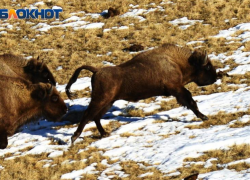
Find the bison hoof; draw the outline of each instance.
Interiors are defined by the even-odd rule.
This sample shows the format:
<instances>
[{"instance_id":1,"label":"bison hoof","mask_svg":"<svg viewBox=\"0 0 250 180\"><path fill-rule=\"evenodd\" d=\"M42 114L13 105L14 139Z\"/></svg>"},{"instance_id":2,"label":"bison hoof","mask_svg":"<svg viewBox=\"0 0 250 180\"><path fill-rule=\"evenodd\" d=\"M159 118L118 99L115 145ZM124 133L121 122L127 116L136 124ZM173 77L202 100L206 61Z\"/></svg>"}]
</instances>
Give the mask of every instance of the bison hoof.
<instances>
[{"instance_id":1,"label":"bison hoof","mask_svg":"<svg viewBox=\"0 0 250 180\"><path fill-rule=\"evenodd\" d=\"M203 121L205 121L209 119L207 116L203 115L204 116L200 117Z\"/></svg>"},{"instance_id":2,"label":"bison hoof","mask_svg":"<svg viewBox=\"0 0 250 180\"><path fill-rule=\"evenodd\" d=\"M0 149L5 149L7 147L8 143L1 143L0 145Z\"/></svg>"},{"instance_id":3,"label":"bison hoof","mask_svg":"<svg viewBox=\"0 0 250 180\"><path fill-rule=\"evenodd\" d=\"M101 138L106 137L110 136L109 135L109 133L105 132L101 134Z\"/></svg>"},{"instance_id":4,"label":"bison hoof","mask_svg":"<svg viewBox=\"0 0 250 180\"><path fill-rule=\"evenodd\" d=\"M73 145L74 142L77 138L78 137L72 136L71 139L71 144Z\"/></svg>"}]
</instances>

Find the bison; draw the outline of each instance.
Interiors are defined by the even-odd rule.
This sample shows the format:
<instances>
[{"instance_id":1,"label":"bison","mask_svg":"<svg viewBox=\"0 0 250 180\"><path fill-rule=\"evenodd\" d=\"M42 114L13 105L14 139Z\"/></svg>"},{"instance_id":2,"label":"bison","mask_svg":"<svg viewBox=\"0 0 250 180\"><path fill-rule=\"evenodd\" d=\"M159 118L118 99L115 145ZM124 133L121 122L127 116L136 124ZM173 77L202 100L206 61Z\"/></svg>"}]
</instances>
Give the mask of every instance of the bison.
<instances>
[{"instance_id":1,"label":"bison","mask_svg":"<svg viewBox=\"0 0 250 180\"><path fill-rule=\"evenodd\" d=\"M56 83L56 80L47 66L44 62L39 62L39 56L37 59L31 58L33 59L27 60L25 59L20 56L18 56L11 54L2 54L4 55L0 55L0 75L4 75L14 77L20 77L24 79L28 80L33 83L43 82L46 83L51 82L55 87Z\"/></svg>"},{"instance_id":2,"label":"bison","mask_svg":"<svg viewBox=\"0 0 250 180\"><path fill-rule=\"evenodd\" d=\"M92 72L93 74L91 81L92 88L91 101L87 109L84 114L78 127L71 139L73 143L80 135L84 127L89 120L94 120L102 137L107 134L100 123L100 119L112 105L117 100L121 99L129 101L136 101L154 96L173 96L177 98L178 103L192 110L197 117L207 121L208 117L201 113L198 108L196 103L193 99L191 93L183 86L191 82L195 82L198 86L203 86L215 83L217 76L215 68L208 57L206 52L196 50L192 52L190 49L170 44L165 44L161 47L140 53L130 60L122 64L116 66L99 68L100 69L90 66L84 65L75 70L66 87L66 91L68 98L72 97L70 90L71 85L76 81L79 74L82 69L86 69Z\"/></svg>"},{"instance_id":3,"label":"bison","mask_svg":"<svg viewBox=\"0 0 250 180\"><path fill-rule=\"evenodd\" d=\"M60 96L59 93L53 85L49 83L38 83L34 84L21 78L15 77L11 77L0 75L0 149L6 148L8 144L7 136L13 135L18 128L27 122L41 117L45 117L46 119L56 121L60 120L63 115L67 112L67 108L63 100Z\"/></svg>"},{"instance_id":4,"label":"bison","mask_svg":"<svg viewBox=\"0 0 250 180\"><path fill-rule=\"evenodd\" d=\"M128 48L125 48L122 50L127 51L136 52L144 50L144 47L142 45L138 44L134 44L132 45Z\"/></svg>"},{"instance_id":5,"label":"bison","mask_svg":"<svg viewBox=\"0 0 250 180\"><path fill-rule=\"evenodd\" d=\"M107 10L109 11L102 16L107 19L108 18L116 16L120 14L120 11L117 9L111 7Z\"/></svg>"},{"instance_id":6,"label":"bison","mask_svg":"<svg viewBox=\"0 0 250 180\"><path fill-rule=\"evenodd\" d=\"M191 175L183 179L186 180L194 180L198 179L198 175L200 174L196 173L196 174Z\"/></svg>"}]
</instances>

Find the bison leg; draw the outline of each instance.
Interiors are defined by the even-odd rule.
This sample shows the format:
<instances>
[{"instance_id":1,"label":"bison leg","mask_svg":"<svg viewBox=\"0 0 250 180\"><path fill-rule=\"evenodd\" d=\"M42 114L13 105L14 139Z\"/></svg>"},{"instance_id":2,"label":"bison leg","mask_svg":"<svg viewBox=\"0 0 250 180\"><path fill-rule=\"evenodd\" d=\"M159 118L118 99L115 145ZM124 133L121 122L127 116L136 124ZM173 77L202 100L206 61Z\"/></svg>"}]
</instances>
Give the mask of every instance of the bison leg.
<instances>
[{"instance_id":1,"label":"bison leg","mask_svg":"<svg viewBox=\"0 0 250 180\"><path fill-rule=\"evenodd\" d=\"M173 93L173 94L176 98L178 102L179 103L184 106L187 107L187 108L192 110L197 117L202 119L203 120L208 120L208 117L201 113L198 108L196 103L193 99L191 94L188 90L183 87L182 86L181 90L178 91L178 90Z\"/></svg>"},{"instance_id":2,"label":"bison leg","mask_svg":"<svg viewBox=\"0 0 250 180\"><path fill-rule=\"evenodd\" d=\"M101 134L104 134L105 132L101 125L98 121L97 119L99 118L99 120L100 122L100 118L99 117L97 117L100 113L101 115L102 108L108 106L106 105L111 103L99 102L95 101L91 100L91 101L88 108L87 109L84 113L80 123L77 129L74 133L74 134L71 138L72 143L79 137L85 126L89 120L96 119L95 122L98 124L96 124L98 128L98 129ZM105 110L107 111L106 108Z\"/></svg>"},{"instance_id":3,"label":"bison leg","mask_svg":"<svg viewBox=\"0 0 250 180\"><path fill-rule=\"evenodd\" d=\"M5 149L7 147L8 143L7 134L5 130L0 130L0 149Z\"/></svg>"},{"instance_id":4,"label":"bison leg","mask_svg":"<svg viewBox=\"0 0 250 180\"><path fill-rule=\"evenodd\" d=\"M113 103L110 104L102 109L96 116L94 119L95 122L99 132L100 132L101 136L102 137L106 135L107 135L107 133L103 128L100 122L101 117L109 110Z\"/></svg>"}]
</instances>

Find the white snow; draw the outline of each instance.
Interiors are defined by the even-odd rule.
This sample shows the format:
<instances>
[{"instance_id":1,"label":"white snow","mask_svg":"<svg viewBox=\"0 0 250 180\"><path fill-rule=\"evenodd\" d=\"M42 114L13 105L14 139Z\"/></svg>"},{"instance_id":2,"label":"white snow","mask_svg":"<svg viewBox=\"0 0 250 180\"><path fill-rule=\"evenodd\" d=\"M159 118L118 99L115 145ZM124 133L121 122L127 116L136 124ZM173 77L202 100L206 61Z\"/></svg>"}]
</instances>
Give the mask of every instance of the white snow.
<instances>
[{"instance_id":1,"label":"white snow","mask_svg":"<svg viewBox=\"0 0 250 180\"><path fill-rule=\"evenodd\" d=\"M190 20L186 17L183 17L183 18L172 20L174 21L170 21L168 22L174 25L178 26L182 29L184 30L191 26L192 25L193 25L197 22L203 23L202 22L204 21L200 20Z\"/></svg>"},{"instance_id":2,"label":"white snow","mask_svg":"<svg viewBox=\"0 0 250 180\"><path fill-rule=\"evenodd\" d=\"M223 169L219 171L214 171L209 173L201 174L200 173L199 178L201 178L202 180L202 178L210 180L223 180L221 179L230 180L249 180L250 178L250 173L248 172L237 172L234 170Z\"/></svg>"},{"instance_id":3,"label":"white snow","mask_svg":"<svg viewBox=\"0 0 250 180\"><path fill-rule=\"evenodd\" d=\"M85 78L81 78L77 79L77 80L74 84L73 86L72 84L71 91L84 89L88 87L91 88L91 78L87 77L83 77ZM57 85L57 90L61 92L64 92L65 90L66 85Z\"/></svg>"},{"instance_id":4,"label":"white snow","mask_svg":"<svg viewBox=\"0 0 250 180\"><path fill-rule=\"evenodd\" d=\"M234 38L230 35L234 35L237 31L247 31L246 32L245 36L244 34L243 36L241 35L237 37L236 37L236 39L249 38L250 36L249 37L249 32L247 32L248 31L250 30L250 23L244 23L240 24L234 27L227 30L221 30L219 34L213 37L221 38L220 37L226 38L227 40L234 39L235 37Z\"/></svg>"},{"instance_id":5,"label":"white snow","mask_svg":"<svg viewBox=\"0 0 250 180\"><path fill-rule=\"evenodd\" d=\"M250 66L248 65L242 65L240 66L239 66L234 69L228 73L229 75L236 74L245 74L245 73L250 71Z\"/></svg>"},{"instance_id":6,"label":"white snow","mask_svg":"<svg viewBox=\"0 0 250 180\"><path fill-rule=\"evenodd\" d=\"M141 174L139 177L141 178L149 176L152 176L153 174L153 172L147 172L149 173Z\"/></svg>"},{"instance_id":7,"label":"white snow","mask_svg":"<svg viewBox=\"0 0 250 180\"><path fill-rule=\"evenodd\" d=\"M105 24L101 22L95 23L91 23L84 21L79 18L76 18L75 15L72 19L72 17L65 20L64 23L65 24L53 25L49 25L46 23L39 23L31 28L36 29L40 31L42 31L41 32L50 30L52 28L56 28L54 27L61 28L72 27L75 29L73 30L84 29L91 29L102 28L104 25ZM75 21L73 22L68 22L70 21Z\"/></svg>"},{"instance_id":8,"label":"white snow","mask_svg":"<svg viewBox=\"0 0 250 180\"><path fill-rule=\"evenodd\" d=\"M65 174L61 176L61 179L79 179L77 178L81 179L82 176L80 175L89 174L94 174L98 172L96 171L95 167L97 164L98 163L94 163L84 169L80 170L75 170L70 173Z\"/></svg>"},{"instance_id":9,"label":"white snow","mask_svg":"<svg viewBox=\"0 0 250 180\"><path fill-rule=\"evenodd\" d=\"M50 158L59 157L57 156L62 156L63 155L63 151L55 151L51 153L50 153L48 157Z\"/></svg>"},{"instance_id":10,"label":"white snow","mask_svg":"<svg viewBox=\"0 0 250 180\"><path fill-rule=\"evenodd\" d=\"M81 27L85 29L89 29L102 28L104 25L104 23L93 23L89 24L85 25L87 26Z\"/></svg>"}]
</instances>

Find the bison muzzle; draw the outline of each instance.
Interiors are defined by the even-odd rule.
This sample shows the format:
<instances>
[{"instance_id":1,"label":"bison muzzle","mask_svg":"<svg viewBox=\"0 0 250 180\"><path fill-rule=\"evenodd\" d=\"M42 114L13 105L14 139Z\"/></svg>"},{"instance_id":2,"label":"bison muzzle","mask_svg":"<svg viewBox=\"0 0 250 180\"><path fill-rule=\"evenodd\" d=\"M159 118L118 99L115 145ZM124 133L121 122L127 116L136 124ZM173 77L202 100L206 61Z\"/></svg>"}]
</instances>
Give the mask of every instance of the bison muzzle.
<instances>
[{"instance_id":1,"label":"bison muzzle","mask_svg":"<svg viewBox=\"0 0 250 180\"><path fill-rule=\"evenodd\" d=\"M197 117L207 121L208 117L201 113L198 108L196 103L193 99L191 93L183 86L191 82L195 82L197 85L202 86L211 84L215 82L217 78L216 71L210 60L205 52L197 50L193 52L189 48L180 47L170 44L165 44L161 47L138 54L133 58L131 60L117 66L98 68L100 69L84 65L75 70L66 87L66 92L69 98L71 98L70 87L76 81L79 74L82 69L86 69L94 73L91 80L92 88L91 101L87 109L84 113L80 123L77 129L71 139L73 143L80 135L86 124L89 120L94 120L101 136L107 135L101 124L100 119L112 105L115 101L121 99L129 101L135 101L155 96L173 96L177 98L178 103L192 110Z\"/></svg>"}]
</instances>

